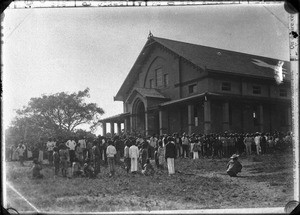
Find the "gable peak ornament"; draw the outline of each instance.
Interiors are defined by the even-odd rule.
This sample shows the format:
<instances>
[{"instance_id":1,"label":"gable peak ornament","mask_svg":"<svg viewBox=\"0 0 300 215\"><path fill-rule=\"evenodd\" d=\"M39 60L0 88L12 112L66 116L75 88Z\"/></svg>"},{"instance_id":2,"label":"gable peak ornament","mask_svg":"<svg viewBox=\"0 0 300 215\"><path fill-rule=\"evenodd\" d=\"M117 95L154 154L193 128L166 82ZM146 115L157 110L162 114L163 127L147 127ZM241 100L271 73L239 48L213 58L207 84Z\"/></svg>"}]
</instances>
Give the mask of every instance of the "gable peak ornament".
<instances>
[{"instance_id":1,"label":"gable peak ornament","mask_svg":"<svg viewBox=\"0 0 300 215\"><path fill-rule=\"evenodd\" d=\"M149 31L148 39L154 36L153 35L151 32L151 31Z\"/></svg>"}]
</instances>

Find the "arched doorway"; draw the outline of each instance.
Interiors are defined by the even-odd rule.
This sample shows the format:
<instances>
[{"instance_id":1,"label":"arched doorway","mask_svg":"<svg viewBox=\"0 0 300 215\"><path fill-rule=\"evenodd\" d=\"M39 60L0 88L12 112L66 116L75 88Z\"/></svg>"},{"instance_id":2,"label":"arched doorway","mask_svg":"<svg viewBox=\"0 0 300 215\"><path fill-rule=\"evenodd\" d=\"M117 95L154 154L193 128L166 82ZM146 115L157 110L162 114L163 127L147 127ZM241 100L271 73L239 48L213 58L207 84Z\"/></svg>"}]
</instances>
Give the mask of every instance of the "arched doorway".
<instances>
[{"instance_id":1,"label":"arched doorway","mask_svg":"<svg viewBox=\"0 0 300 215\"><path fill-rule=\"evenodd\" d=\"M133 113L135 116L135 123L134 130L138 133L145 134L145 122L146 124L145 115L145 106L143 102L139 99L137 99L134 104L133 109Z\"/></svg>"}]
</instances>

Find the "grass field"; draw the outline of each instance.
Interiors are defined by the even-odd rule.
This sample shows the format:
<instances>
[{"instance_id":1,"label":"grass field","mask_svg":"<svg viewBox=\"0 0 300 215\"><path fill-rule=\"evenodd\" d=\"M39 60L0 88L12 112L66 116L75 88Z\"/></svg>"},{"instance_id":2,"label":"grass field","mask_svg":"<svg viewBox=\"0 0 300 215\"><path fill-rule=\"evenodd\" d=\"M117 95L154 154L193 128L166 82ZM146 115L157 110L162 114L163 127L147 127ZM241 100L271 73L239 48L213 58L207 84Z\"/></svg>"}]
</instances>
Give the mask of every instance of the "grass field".
<instances>
[{"instance_id":1,"label":"grass field","mask_svg":"<svg viewBox=\"0 0 300 215\"><path fill-rule=\"evenodd\" d=\"M45 167L42 172L47 178L40 180L32 180L30 170L31 162L25 162L26 167L22 167L16 162L6 162L7 182L22 195L35 207L40 211L47 212L72 212L132 211L173 210L208 209L238 208L261 207L284 207L287 202L293 199L292 151L260 156L243 157L239 158L243 166L242 172L238 178L230 178L226 173L226 165L229 159L201 159L197 160L179 159L175 160L175 167L179 172L172 177L168 176L167 171L157 172L154 176L132 175L127 175L124 169L117 167L117 175L111 178L108 177L108 168L103 167L97 179L78 178L70 179L55 177L51 168ZM7 185L7 198L8 206L14 207L19 211L35 211L23 198Z\"/></svg>"}]
</instances>

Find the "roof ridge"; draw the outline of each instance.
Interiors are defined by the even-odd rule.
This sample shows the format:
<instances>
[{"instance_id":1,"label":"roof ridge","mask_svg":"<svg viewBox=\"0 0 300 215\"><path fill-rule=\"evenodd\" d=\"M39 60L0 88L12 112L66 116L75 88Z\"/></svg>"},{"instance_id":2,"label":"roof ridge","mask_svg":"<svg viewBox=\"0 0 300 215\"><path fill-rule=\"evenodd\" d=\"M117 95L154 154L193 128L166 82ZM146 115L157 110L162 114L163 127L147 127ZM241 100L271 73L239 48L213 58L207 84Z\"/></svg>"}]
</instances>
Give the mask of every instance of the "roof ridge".
<instances>
[{"instance_id":1,"label":"roof ridge","mask_svg":"<svg viewBox=\"0 0 300 215\"><path fill-rule=\"evenodd\" d=\"M246 55L254 57L267 58L265 59L280 60L286 62L290 62L281 59L270 57L268 57L260 55L251 54L243 52L237 51L226 49L219 48L217 47L207 46L199 44L198 44L187 42L176 40L159 37L153 36L150 38L152 38L156 41L160 43L161 42L154 39L160 39L169 41L179 43L191 45L195 46L208 48L213 49L219 50L222 51L234 53ZM164 45L163 43L162 45Z\"/></svg>"}]
</instances>

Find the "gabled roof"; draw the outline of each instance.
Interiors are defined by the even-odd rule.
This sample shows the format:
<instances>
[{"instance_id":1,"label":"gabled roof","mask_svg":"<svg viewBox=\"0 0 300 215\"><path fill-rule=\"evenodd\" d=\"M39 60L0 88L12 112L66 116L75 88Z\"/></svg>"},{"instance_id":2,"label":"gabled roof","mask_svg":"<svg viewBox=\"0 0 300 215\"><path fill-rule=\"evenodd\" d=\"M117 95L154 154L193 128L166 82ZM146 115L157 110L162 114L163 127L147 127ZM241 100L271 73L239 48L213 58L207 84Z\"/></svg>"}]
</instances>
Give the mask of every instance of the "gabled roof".
<instances>
[{"instance_id":1,"label":"gabled roof","mask_svg":"<svg viewBox=\"0 0 300 215\"><path fill-rule=\"evenodd\" d=\"M135 88L136 91L140 93L143 97L147 97L160 98L167 98L155 89L143 88Z\"/></svg>"},{"instance_id":2,"label":"gabled roof","mask_svg":"<svg viewBox=\"0 0 300 215\"><path fill-rule=\"evenodd\" d=\"M129 99L134 98L135 92L139 93L142 97L147 98L153 98L164 99L168 99L163 95L158 91L158 90L150 88L134 88L129 95L126 101L131 100Z\"/></svg>"},{"instance_id":3,"label":"gabled roof","mask_svg":"<svg viewBox=\"0 0 300 215\"><path fill-rule=\"evenodd\" d=\"M124 97L128 92L138 77L138 73L143 65L143 60L145 59L153 44L158 44L166 48L190 62L198 67L205 69L209 72L215 71L225 73L262 78L274 78L274 68L278 63L279 60L260 56L237 52L216 48L193 44L151 36L150 36L147 41L133 66L114 99L121 101L125 99ZM289 70L289 62L284 62L283 68L285 72ZM286 78L290 81L290 74L287 72Z\"/></svg>"},{"instance_id":4,"label":"gabled roof","mask_svg":"<svg viewBox=\"0 0 300 215\"><path fill-rule=\"evenodd\" d=\"M246 75L254 76L267 77L273 78L274 74L273 70L271 66L276 66L279 60L274 59L260 56L237 52L222 49L187 43L166 39L155 37L152 38L162 45L196 65L200 67L212 70L227 72ZM256 65L257 60L264 62L270 66L270 67L264 67ZM283 64L283 68L287 69L287 63Z\"/></svg>"}]
</instances>

